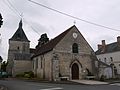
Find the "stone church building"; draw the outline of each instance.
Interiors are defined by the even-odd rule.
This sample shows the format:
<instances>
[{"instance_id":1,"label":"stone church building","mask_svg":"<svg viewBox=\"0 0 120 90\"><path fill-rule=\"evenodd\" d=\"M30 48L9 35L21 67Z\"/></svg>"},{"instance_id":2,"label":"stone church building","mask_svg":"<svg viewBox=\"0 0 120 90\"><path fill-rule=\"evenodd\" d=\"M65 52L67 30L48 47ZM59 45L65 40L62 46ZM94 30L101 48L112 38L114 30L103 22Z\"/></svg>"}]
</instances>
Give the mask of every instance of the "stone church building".
<instances>
[{"instance_id":1,"label":"stone church building","mask_svg":"<svg viewBox=\"0 0 120 90\"><path fill-rule=\"evenodd\" d=\"M33 70L36 75L40 78L43 78L47 80L60 80L60 77L65 77L69 79L69 80L74 79L81 79L85 78L88 73L91 72L91 74L95 75L95 61L93 57L94 57L94 52L90 45L88 43L80 32L75 25L74 25L53 39L45 43L44 45L40 46L38 45L35 51L35 53L33 57L32 56L33 66Z\"/></svg>"},{"instance_id":2,"label":"stone church building","mask_svg":"<svg viewBox=\"0 0 120 90\"><path fill-rule=\"evenodd\" d=\"M51 40L49 40L43 44L39 44L41 43L39 40L38 44L35 49L30 49L30 42L26 36L22 28L22 20L21 20L18 28L14 35L9 39L8 61L7 71L14 76L20 73L22 73L28 71L33 71L36 76L42 79L49 80L55 80L53 81L59 80L63 77L64 78L66 78L70 80L75 79L83 79L89 74L96 76L97 76L97 70L95 64L95 63L97 60L97 59L93 50L91 47L80 32L75 25L74 25L53 39Z\"/></svg>"}]
</instances>

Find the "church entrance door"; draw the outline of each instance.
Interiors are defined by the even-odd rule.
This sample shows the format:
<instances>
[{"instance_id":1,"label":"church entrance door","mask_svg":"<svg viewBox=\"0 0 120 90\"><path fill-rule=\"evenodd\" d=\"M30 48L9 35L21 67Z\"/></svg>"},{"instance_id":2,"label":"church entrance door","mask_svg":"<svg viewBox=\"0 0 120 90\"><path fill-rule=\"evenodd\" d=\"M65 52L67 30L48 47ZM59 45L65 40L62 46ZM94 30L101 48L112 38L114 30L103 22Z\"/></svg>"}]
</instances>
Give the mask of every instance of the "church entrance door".
<instances>
[{"instance_id":1,"label":"church entrance door","mask_svg":"<svg viewBox=\"0 0 120 90\"><path fill-rule=\"evenodd\" d=\"M72 79L75 79L73 80L78 79L79 79L79 68L77 64L75 62L72 66L71 70L72 72Z\"/></svg>"}]
</instances>

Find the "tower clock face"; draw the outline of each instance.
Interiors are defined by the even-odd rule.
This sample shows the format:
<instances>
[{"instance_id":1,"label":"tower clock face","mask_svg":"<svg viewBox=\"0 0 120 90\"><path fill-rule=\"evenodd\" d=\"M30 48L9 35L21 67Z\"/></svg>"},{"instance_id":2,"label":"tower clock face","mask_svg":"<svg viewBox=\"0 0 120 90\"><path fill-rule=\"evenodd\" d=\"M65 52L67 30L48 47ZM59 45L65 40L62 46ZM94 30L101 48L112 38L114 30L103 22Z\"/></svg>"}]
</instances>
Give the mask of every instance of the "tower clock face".
<instances>
[{"instance_id":1,"label":"tower clock face","mask_svg":"<svg viewBox=\"0 0 120 90\"><path fill-rule=\"evenodd\" d=\"M77 38L78 34L77 36L77 33L73 33L73 38Z\"/></svg>"}]
</instances>

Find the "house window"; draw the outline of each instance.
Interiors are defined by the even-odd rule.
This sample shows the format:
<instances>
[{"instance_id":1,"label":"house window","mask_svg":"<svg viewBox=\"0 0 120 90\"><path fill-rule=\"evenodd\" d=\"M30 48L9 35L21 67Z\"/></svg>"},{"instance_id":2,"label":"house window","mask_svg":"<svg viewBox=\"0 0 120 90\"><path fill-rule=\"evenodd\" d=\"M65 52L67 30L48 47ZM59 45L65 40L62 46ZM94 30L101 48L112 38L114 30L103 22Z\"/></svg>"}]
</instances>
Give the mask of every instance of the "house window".
<instances>
[{"instance_id":1,"label":"house window","mask_svg":"<svg viewBox=\"0 0 120 90\"><path fill-rule=\"evenodd\" d=\"M104 62L106 63L106 58L104 58Z\"/></svg>"},{"instance_id":2,"label":"house window","mask_svg":"<svg viewBox=\"0 0 120 90\"><path fill-rule=\"evenodd\" d=\"M18 45L17 50L19 50L20 49Z\"/></svg>"},{"instance_id":3,"label":"house window","mask_svg":"<svg viewBox=\"0 0 120 90\"><path fill-rule=\"evenodd\" d=\"M75 42L72 46L72 52L74 53L78 53L78 44L76 43Z\"/></svg>"},{"instance_id":4,"label":"house window","mask_svg":"<svg viewBox=\"0 0 120 90\"><path fill-rule=\"evenodd\" d=\"M120 63L119 66L120 68Z\"/></svg>"},{"instance_id":5,"label":"house window","mask_svg":"<svg viewBox=\"0 0 120 90\"><path fill-rule=\"evenodd\" d=\"M113 62L113 58L111 56L110 58L111 62Z\"/></svg>"}]
</instances>

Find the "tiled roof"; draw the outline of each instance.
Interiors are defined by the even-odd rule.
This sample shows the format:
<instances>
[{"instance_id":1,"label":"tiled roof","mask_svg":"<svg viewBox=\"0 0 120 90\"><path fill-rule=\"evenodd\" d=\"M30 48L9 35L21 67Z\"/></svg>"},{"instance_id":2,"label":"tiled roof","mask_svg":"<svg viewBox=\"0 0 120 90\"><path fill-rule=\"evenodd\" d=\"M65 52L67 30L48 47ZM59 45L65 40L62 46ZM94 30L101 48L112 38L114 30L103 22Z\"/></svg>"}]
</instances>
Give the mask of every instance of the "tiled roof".
<instances>
[{"instance_id":1,"label":"tiled roof","mask_svg":"<svg viewBox=\"0 0 120 90\"><path fill-rule=\"evenodd\" d=\"M53 39L51 40L47 43L43 45L37 49L36 48L35 55L33 57L46 53L52 50L53 50L54 47L59 43L62 38L64 38L64 37L73 27L78 28L74 25L68 29Z\"/></svg>"},{"instance_id":2,"label":"tiled roof","mask_svg":"<svg viewBox=\"0 0 120 90\"><path fill-rule=\"evenodd\" d=\"M119 51L120 51L120 44L117 42L113 42L115 43L108 44L105 46L105 50L104 53L102 48L101 48L95 52L97 56L98 55L101 54L114 52Z\"/></svg>"},{"instance_id":3,"label":"tiled roof","mask_svg":"<svg viewBox=\"0 0 120 90\"><path fill-rule=\"evenodd\" d=\"M22 19L19 24L19 26L17 30L13 36L11 36L13 37L8 40L19 41L25 41L29 42L29 41L24 32L22 28Z\"/></svg>"},{"instance_id":4,"label":"tiled roof","mask_svg":"<svg viewBox=\"0 0 120 90\"><path fill-rule=\"evenodd\" d=\"M30 48L30 52L31 54L35 52L35 49L34 48Z\"/></svg>"}]
</instances>

